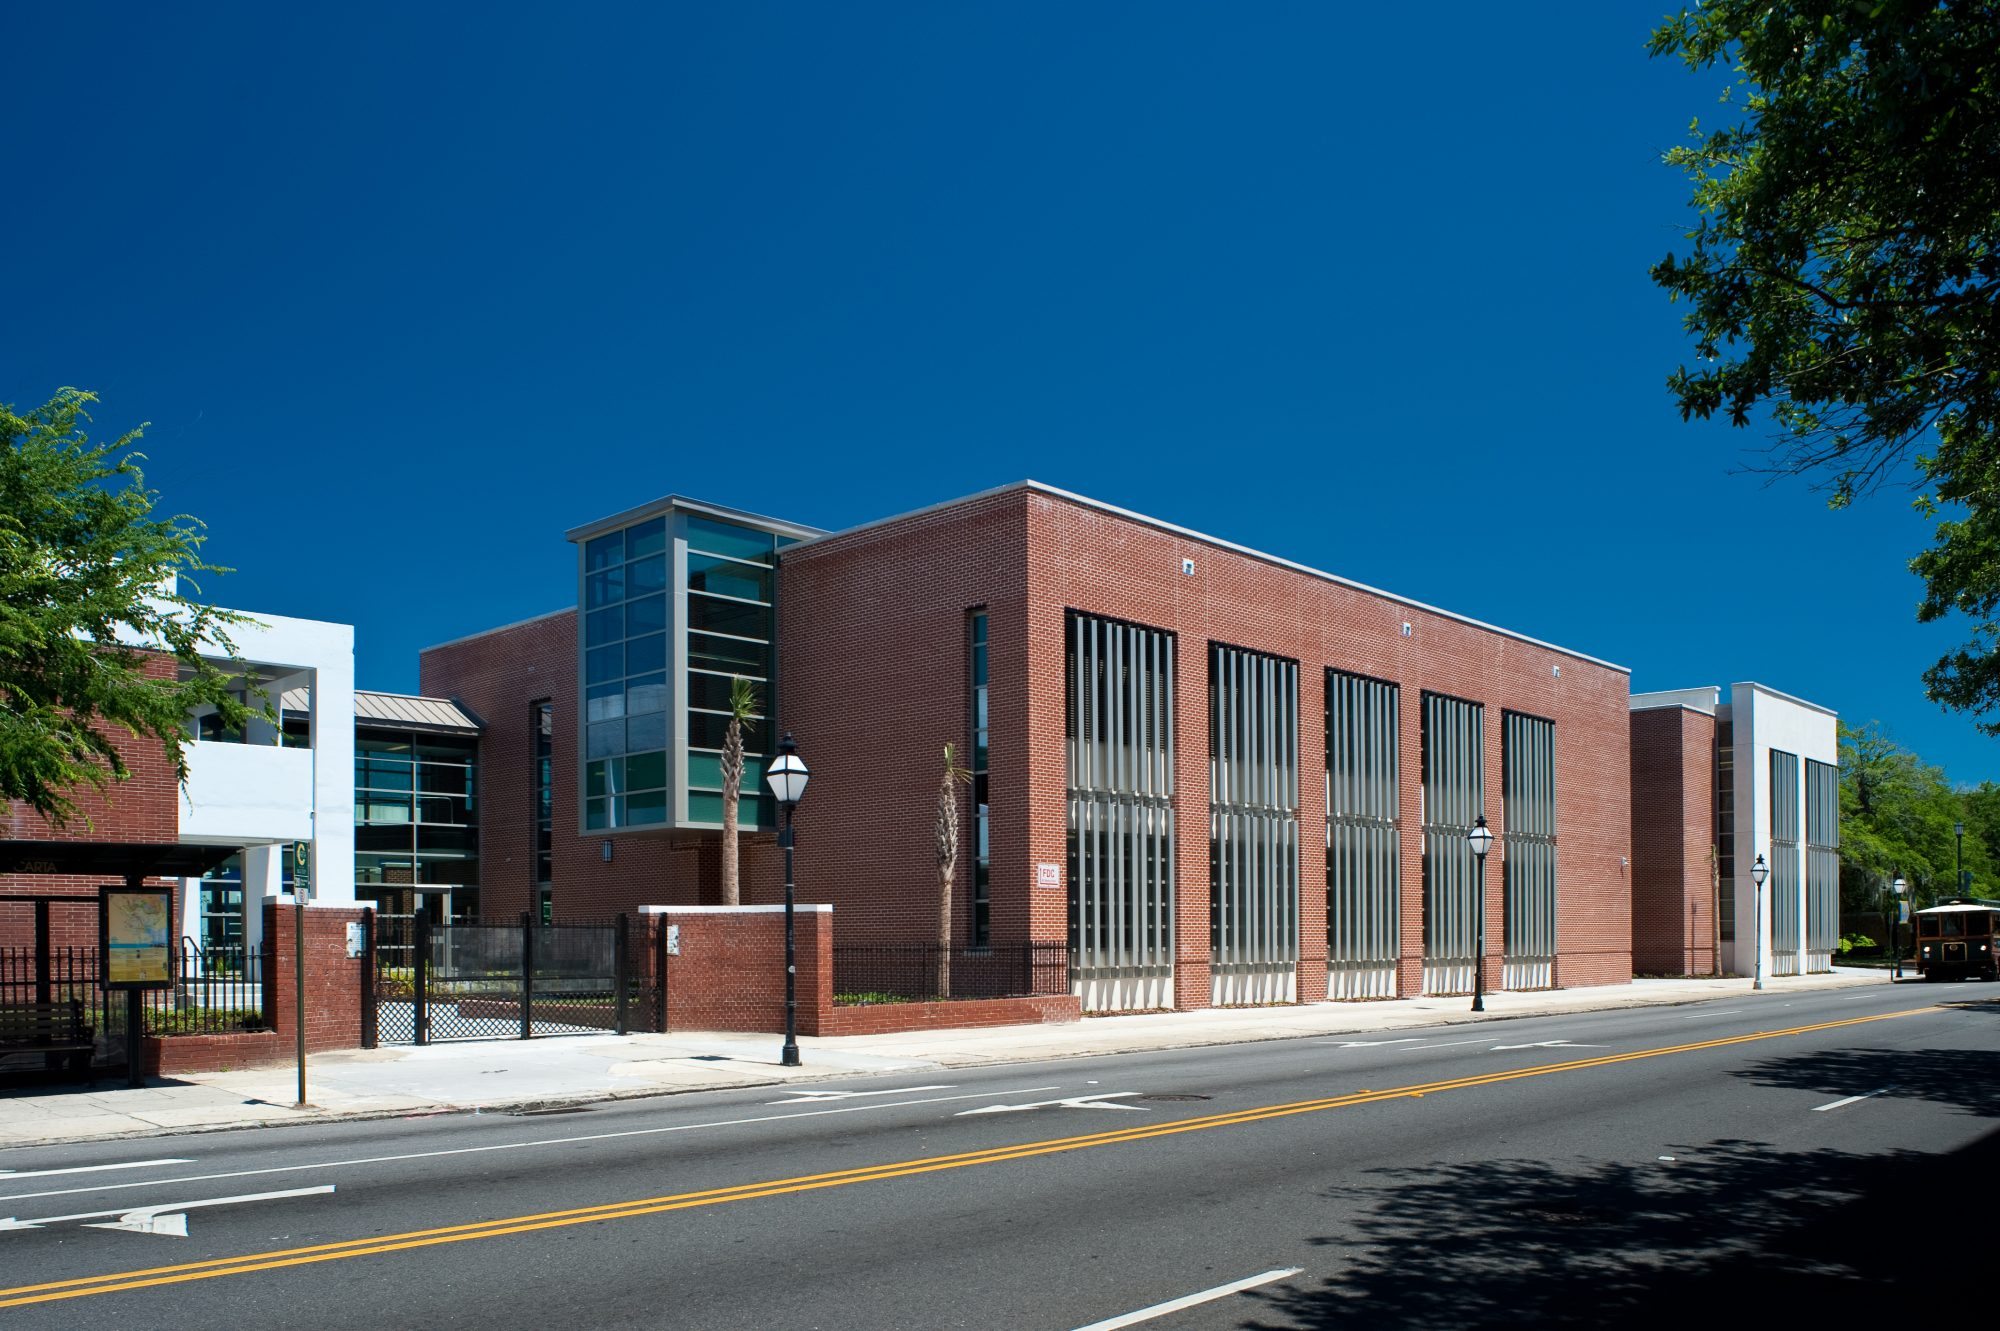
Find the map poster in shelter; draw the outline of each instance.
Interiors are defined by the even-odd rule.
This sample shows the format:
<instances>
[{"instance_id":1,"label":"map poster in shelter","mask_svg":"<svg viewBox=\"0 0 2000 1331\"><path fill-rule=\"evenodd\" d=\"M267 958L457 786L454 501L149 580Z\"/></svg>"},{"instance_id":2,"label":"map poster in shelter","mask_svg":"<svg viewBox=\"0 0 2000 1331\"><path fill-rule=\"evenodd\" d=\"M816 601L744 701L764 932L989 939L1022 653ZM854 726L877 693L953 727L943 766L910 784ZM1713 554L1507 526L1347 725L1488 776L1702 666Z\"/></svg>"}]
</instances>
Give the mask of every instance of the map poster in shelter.
<instances>
[{"instance_id":1,"label":"map poster in shelter","mask_svg":"<svg viewBox=\"0 0 2000 1331\"><path fill-rule=\"evenodd\" d=\"M100 949L105 960L104 985L107 989L161 989L172 986L172 889L105 886L100 891Z\"/></svg>"}]
</instances>

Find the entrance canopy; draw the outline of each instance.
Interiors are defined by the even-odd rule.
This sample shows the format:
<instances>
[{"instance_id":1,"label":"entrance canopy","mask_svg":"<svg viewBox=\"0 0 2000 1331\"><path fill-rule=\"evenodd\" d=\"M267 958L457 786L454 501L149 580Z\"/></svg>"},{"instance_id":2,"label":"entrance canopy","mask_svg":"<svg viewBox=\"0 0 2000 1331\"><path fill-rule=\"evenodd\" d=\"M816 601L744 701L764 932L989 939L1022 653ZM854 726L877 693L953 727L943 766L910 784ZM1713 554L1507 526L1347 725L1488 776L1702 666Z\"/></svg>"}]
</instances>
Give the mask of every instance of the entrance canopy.
<instances>
[{"instance_id":1,"label":"entrance canopy","mask_svg":"<svg viewBox=\"0 0 2000 1331\"><path fill-rule=\"evenodd\" d=\"M239 846L113 842L0 840L0 873L99 876L134 881L148 877L200 877L243 849Z\"/></svg>"}]
</instances>

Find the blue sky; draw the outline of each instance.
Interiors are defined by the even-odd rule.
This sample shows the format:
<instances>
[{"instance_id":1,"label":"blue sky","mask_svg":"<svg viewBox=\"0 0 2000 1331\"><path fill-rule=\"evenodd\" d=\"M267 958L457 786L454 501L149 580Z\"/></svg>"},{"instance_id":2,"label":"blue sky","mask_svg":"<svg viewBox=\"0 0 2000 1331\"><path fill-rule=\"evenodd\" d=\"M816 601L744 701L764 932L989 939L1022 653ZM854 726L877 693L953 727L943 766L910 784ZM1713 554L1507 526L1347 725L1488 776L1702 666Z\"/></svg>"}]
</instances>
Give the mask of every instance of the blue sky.
<instances>
[{"instance_id":1,"label":"blue sky","mask_svg":"<svg viewBox=\"0 0 2000 1331\"><path fill-rule=\"evenodd\" d=\"M1802 484L1739 474L1763 435L1681 423L1662 384L1684 349L1677 314L1644 276L1685 227L1685 186L1658 159L1721 87L1643 52L1662 5L1650 1L1549 7L1268 5L708 6L9 7L0 23L10 59L0 165L13 194L0 233L10 312L0 323L0 400L26 406L65 384L98 390L105 433L145 420L152 483L211 527L216 600L250 609L355 622L363 685L413 689L420 646L571 603L569 526L673 491L834 528L1030 476L1630 665L1640 690L1753 678L1887 726L1959 782L2000 779L2000 746L1923 699L1918 674L1958 633L1913 622L1919 586L1904 564L1929 538L1898 492L1836 515Z\"/></svg>"}]
</instances>

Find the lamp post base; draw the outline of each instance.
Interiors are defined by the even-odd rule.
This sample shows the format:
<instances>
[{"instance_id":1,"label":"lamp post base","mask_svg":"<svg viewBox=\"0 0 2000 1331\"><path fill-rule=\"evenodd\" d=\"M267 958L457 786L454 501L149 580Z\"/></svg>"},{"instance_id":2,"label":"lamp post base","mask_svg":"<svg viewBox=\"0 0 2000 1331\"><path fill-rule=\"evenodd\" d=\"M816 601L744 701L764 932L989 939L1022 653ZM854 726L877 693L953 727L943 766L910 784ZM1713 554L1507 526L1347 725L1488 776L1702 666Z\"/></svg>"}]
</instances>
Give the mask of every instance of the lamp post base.
<instances>
[{"instance_id":1,"label":"lamp post base","mask_svg":"<svg viewBox=\"0 0 2000 1331\"><path fill-rule=\"evenodd\" d=\"M799 1048L796 1044L787 1042L781 1049L781 1066L788 1067L797 1067L802 1065Z\"/></svg>"}]
</instances>

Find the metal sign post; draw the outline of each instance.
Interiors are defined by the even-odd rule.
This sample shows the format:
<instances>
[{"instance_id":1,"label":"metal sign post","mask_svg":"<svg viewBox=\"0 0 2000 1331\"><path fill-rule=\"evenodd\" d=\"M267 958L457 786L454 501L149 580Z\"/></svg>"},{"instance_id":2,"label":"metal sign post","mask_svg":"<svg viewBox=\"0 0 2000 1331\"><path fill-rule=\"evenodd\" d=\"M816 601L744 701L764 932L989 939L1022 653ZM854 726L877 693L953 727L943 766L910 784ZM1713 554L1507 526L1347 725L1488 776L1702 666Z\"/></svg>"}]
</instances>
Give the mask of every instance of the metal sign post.
<instances>
[{"instance_id":1,"label":"metal sign post","mask_svg":"<svg viewBox=\"0 0 2000 1331\"><path fill-rule=\"evenodd\" d=\"M297 1076L297 1105L303 1109L307 1104L306 1056L305 943L305 908L311 893L310 885L295 877L294 888L295 918L295 1020Z\"/></svg>"}]
</instances>

